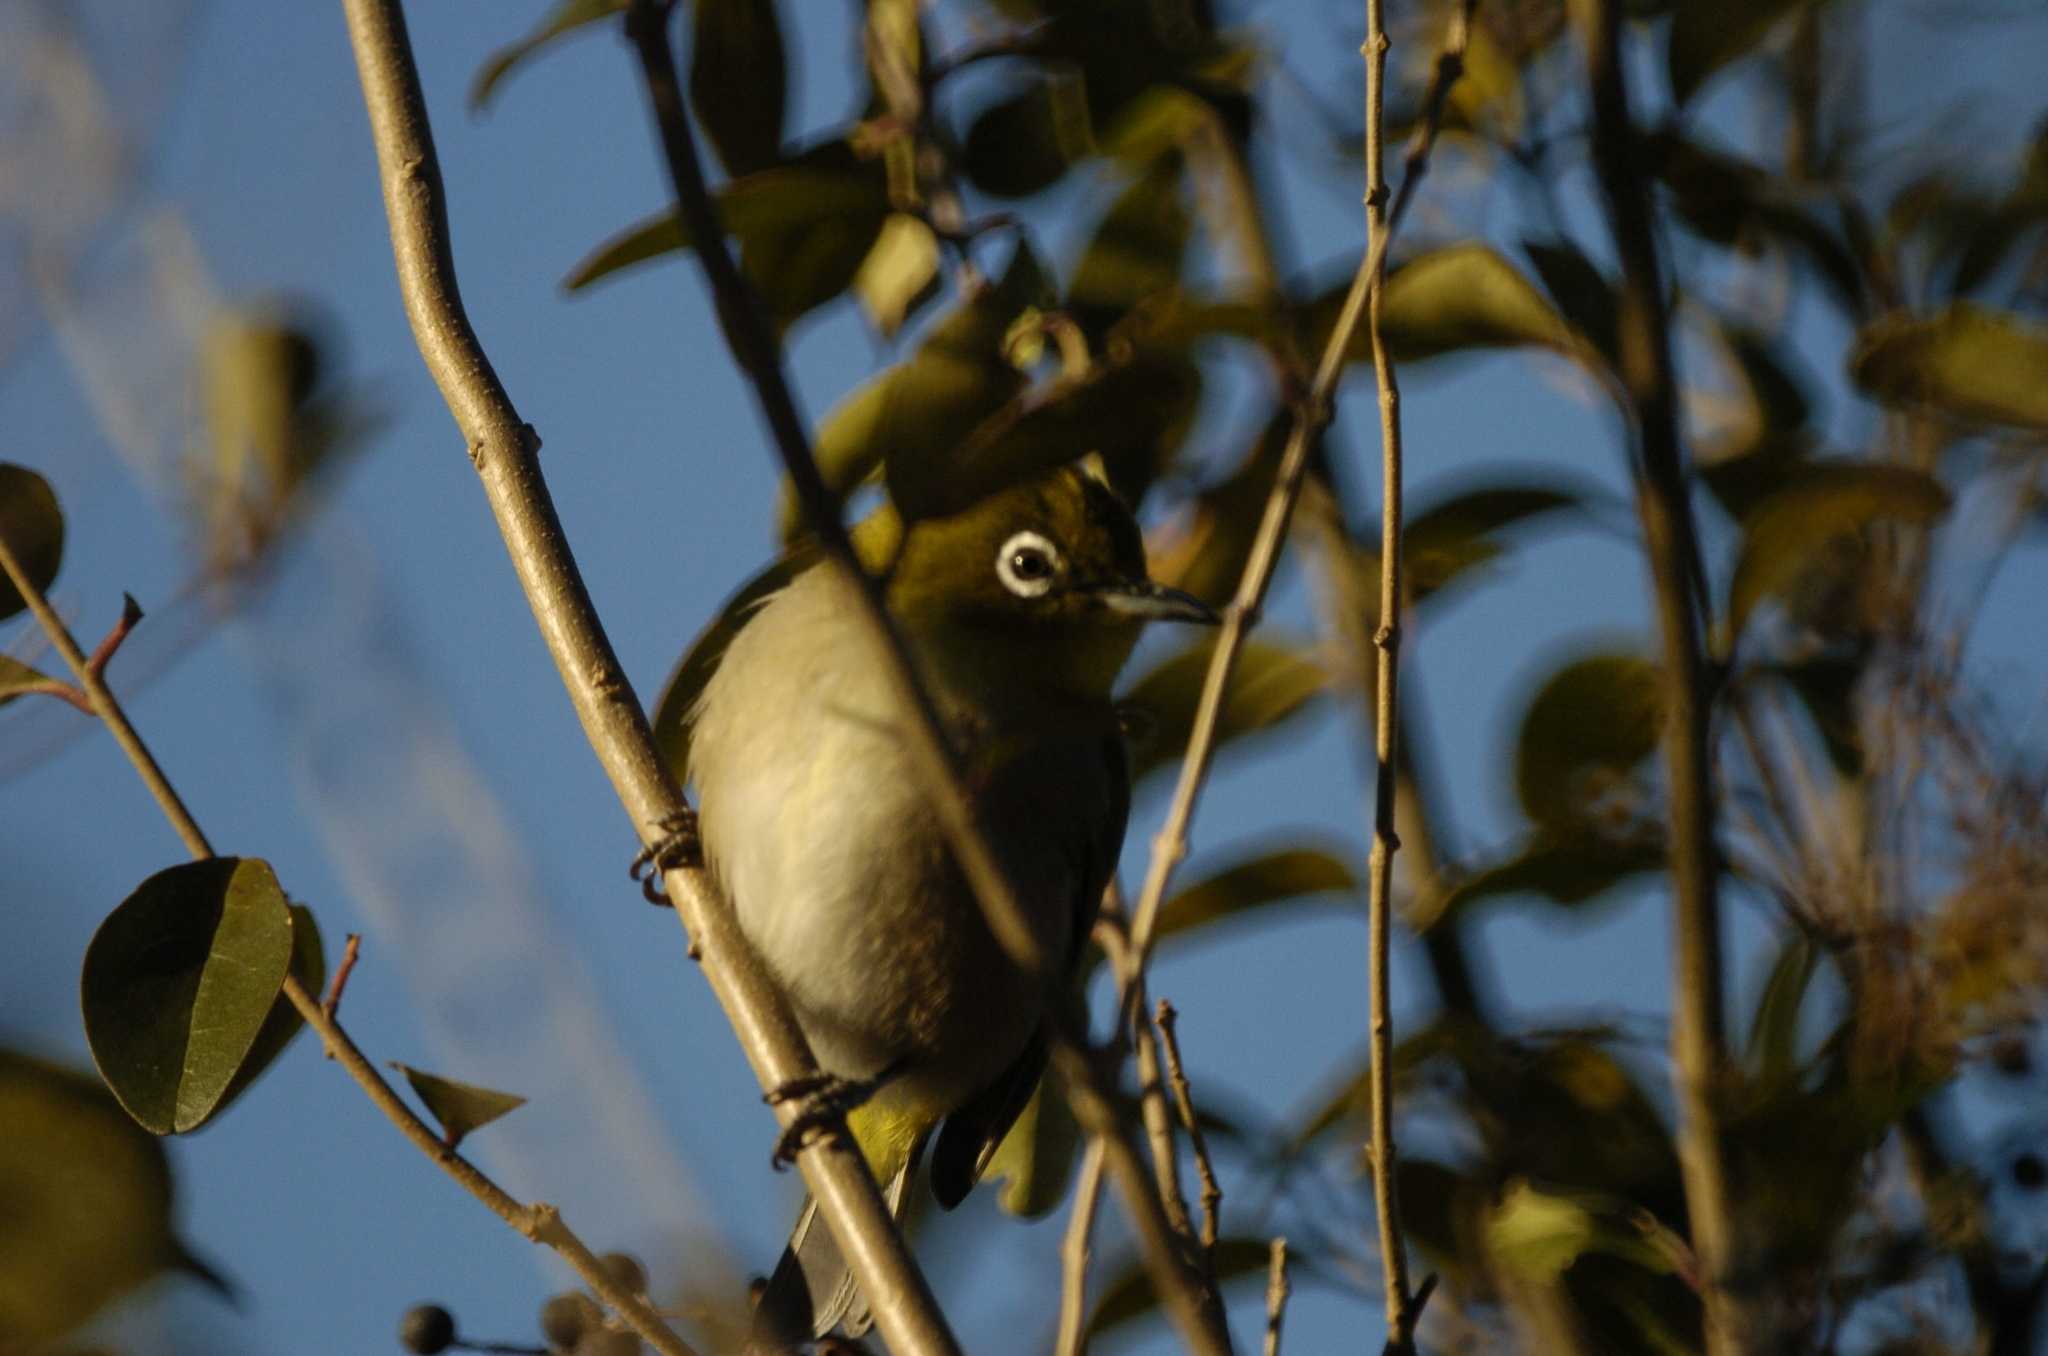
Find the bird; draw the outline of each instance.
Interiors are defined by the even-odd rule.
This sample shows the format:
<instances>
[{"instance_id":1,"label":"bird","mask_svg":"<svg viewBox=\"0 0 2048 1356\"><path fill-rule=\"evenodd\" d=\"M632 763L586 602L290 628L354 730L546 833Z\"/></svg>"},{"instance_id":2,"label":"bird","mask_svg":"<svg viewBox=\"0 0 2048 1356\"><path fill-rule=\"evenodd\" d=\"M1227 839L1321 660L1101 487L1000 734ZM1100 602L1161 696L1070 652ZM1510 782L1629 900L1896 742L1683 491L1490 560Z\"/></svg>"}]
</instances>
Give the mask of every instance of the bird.
<instances>
[{"instance_id":1,"label":"bird","mask_svg":"<svg viewBox=\"0 0 2048 1356\"><path fill-rule=\"evenodd\" d=\"M822 562L803 570L744 618L690 712L689 768L698 796L696 832L704 863L728 899L749 946L789 1003L865 1157L899 1219L925 1144L936 1130L931 1191L946 1209L962 1200L1037 1087L1047 1059L1048 983L1011 961L955 860L905 744L906 711L844 577ZM1204 602L1149 578L1141 533L1128 507L1092 471L1073 464L998 491L953 514L901 523L886 508L854 534L956 757L979 828L1017 895L1043 963L1070 980L1123 844L1131 790L1114 684L1148 621L1217 622ZM838 1249L807 1198L782 1259L755 1306L753 1350L785 1351L835 1331L857 1339L873 1320Z\"/></svg>"}]
</instances>

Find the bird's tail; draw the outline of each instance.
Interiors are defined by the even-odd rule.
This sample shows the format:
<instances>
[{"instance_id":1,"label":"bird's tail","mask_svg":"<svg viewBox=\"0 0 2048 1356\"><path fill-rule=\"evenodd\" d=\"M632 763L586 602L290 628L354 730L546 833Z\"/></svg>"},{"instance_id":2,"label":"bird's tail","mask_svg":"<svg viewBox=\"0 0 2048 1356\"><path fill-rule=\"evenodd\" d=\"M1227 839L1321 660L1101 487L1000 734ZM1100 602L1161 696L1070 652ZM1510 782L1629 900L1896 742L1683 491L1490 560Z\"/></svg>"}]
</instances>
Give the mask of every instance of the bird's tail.
<instances>
[{"instance_id":1,"label":"bird's tail","mask_svg":"<svg viewBox=\"0 0 2048 1356\"><path fill-rule=\"evenodd\" d=\"M801 1349L836 1330L856 1340L873 1327L873 1315L828 1227L818 1216L817 1201L807 1195L789 1242L755 1307L747 1356L774 1356ZM921 1140L884 1188L884 1197L893 1218L901 1223L908 1195L908 1184L922 1150Z\"/></svg>"}]
</instances>

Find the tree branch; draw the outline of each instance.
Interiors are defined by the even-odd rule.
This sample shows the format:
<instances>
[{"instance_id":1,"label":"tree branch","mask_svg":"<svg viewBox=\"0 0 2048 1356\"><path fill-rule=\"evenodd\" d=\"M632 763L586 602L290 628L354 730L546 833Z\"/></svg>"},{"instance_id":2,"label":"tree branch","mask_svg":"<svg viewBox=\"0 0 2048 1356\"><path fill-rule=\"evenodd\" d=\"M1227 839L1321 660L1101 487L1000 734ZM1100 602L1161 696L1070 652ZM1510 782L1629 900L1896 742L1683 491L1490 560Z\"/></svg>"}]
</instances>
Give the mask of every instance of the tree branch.
<instances>
[{"instance_id":1,"label":"tree branch","mask_svg":"<svg viewBox=\"0 0 2048 1356\"><path fill-rule=\"evenodd\" d=\"M1703 579L1678 430L1677 393L1654 224L1639 161L1620 44L1620 7L1617 0L1590 0L1582 14L1593 112L1592 157L1622 267L1618 320L1621 376L1631 413L1638 493L1661 641L1661 683L1675 903L1672 1056L1677 1075L1680 1159L1694 1249L1701 1265L1709 1356L1747 1351L1760 1336L1735 1287L1737 1231L1720 1134L1717 1094L1725 1066L1722 961L1708 727L1712 693L1702 650Z\"/></svg>"}]
</instances>

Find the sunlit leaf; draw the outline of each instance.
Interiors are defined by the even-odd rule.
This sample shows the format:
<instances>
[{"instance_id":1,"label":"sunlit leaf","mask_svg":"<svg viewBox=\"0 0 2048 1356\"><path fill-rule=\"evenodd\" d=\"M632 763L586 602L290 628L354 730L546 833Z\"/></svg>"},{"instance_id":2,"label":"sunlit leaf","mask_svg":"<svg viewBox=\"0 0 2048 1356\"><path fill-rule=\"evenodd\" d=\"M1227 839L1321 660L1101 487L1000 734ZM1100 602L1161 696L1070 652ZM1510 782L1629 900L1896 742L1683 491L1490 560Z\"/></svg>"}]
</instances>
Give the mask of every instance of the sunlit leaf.
<instances>
[{"instance_id":1,"label":"sunlit leaf","mask_svg":"<svg viewBox=\"0 0 2048 1356\"><path fill-rule=\"evenodd\" d=\"M1449 89L1446 124L1485 129L1498 144L1514 144L1520 140L1525 116L1520 70L1514 55L1503 47L1491 26L1480 22L1469 29L1461 76Z\"/></svg>"},{"instance_id":2,"label":"sunlit leaf","mask_svg":"<svg viewBox=\"0 0 2048 1356\"><path fill-rule=\"evenodd\" d=\"M1274 728L1302 713L1328 689L1329 677L1324 667L1300 647L1269 641L1249 641L1241 652L1217 727L1216 743L1219 748L1252 734ZM1155 723L1149 737L1132 754L1133 779L1178 762L1190 733L1214 642L1206 640L1161 663L1142 678L1129 693L1127 702Z\"/></svg>"},{"instance_id":3,"label":"sunlit leaf","mask_svg":"<svg viewBox=\"0 0 2048 1356\"><path fill-rule=\"evenodd\" d=\"M587 25L624 13L628 0L561 0L534 30L519 40L497 50L479 69L471 84L468 99L471 110L483 110L494 96L498 86L515 68L558 39Z\"/></svg>"},{"instance_id":4,"label":"sunlit leaf","mask_svg":"<svg viewBox=\"0 0 2048 1356\"><path fill-rule=\"evenodd\" d=\"M1130 1261L1112 1273L1086 1323L1086 1332L1093 1337L1155 1312L1160 1303L1144 1264ZM1270 1241L1250 1238L1220 1237L1212 1254L1217 1282L1223 1283L1249 1276L1266 1276L1270 1263ZM1299 1281L1316 1275L1312 1259L1290 1242L1289 1249L1290 1278Z\"/></svg>"},{"instance_id":5,"label":"sunlit leaf","mask_svg":"<svg viewBox=\"0 0 2048 1356\"><path fill-rule=\"evenodd\" d=\"M469 1134L525 1104L526 1097L448 1079L393 1061L391 1065L402 1073L422 1103L443 1129L446 1144L452 1149Z\"/></svg>"},{"instance_id":6,"label":"sunlit leaf","mask_svg":"<svg viewBox=\"0 0 2048 1356\"><path fill-rule=\"evenodd\" d=\"M1569 840L1586 830L1599 831L1608 821L1606 799L1626 784L1630 774L1654 750L1662 723L1655 668L1639 656L1604 652L1574 659L1548 677L1523 718L1516 749L1516 788L1524 814L1547 831Z\"/></svg>"},{"instance_id":7,"label":"sunlit leaf","mask_svg":"<svg viewBox=\"0 0 2048 1356\"><path fill-rule=\"evenodd\" d=\"M64 541L65 522L53 491L45 477L22 466L0 462L0 539L4 539L37 589L46 592L60 568ZM0 621L24 611L27 604L5 575L0 575Z\"/></svg>"},{"instance_id":8,"label":"sunlit leaf","mask_svg":"<svg viewBox=\"0 0 2048 1356\"><path fill-rule=\"evenodd\" d=\"M106 1305L165 1270L183 1269L219 1287L225 1284L195 1260L173 1232L173 1179L163 1145L124 1114L105 1088L90 1076L10 1050L0 1049L0 1200L6 1204L0 1225L0 1332L11 1350L34 1350L80 1325Z\"/></svg>"},{"instance_id":9,"label":"sunlit leaf","mask_svg":"<svg viewBox=\"0 0 2048 1356\"><path fill-rule=\"evenodd\" d=\"M1201 929L1219 921L1263 913L1276 906L1308 902L1328 895L1352 892L1358 884L1350 863L1324 849L1297 846L1265 851L1221 869L1188 886L1164 904L1155 936L1160 940Z\"/></svg>"},{"instance_id":10,"label":"sunlit leaf","mask_svg":"<svg viewBox=\"0 0 2048 1356\"><path fill-rule=\"evenodd\" d=\"M157 1134L184 1133L200 1126L222 1106L269 1018L293 956L293 917L270 866L259 859L215 858L172 867L147 879L101 924L86 953L81 985L86 1033L97 1065L122 1105L141 1125Z\"/></svg>"},{"instance_id":11,"label":"sunlit leaf","mask_svg":"<svg viewBox=\"0 0 2048 1356\"><path fill-rule=\"evenodd\" d=\"M1641 1211L1628 1202L1597 1192L1544 1189L1523 1178L1509 1182L1485 1223L1486 1244L1495 1260L1539 1284L1554 1282L1585 1253L1596 1252L1621 1258L1658 1273L1675 1269L1672 1241L1659 1230L1644 1228Z\"/></svg>"},{"instance_id":12,"label":"sunlit leaf","mask_svg":"<svg viewBox=\"0 0 2048 1356\"><path fill-rule=\"evenodd\" d=\"M891 214L853 280L853 288L871 324L884 338L893 338L916 311L939 291L940 250L936 236L925 222L906 214Z\"/></svg>"},{"instance_id":13,"label":"sunlit leaf","mask_svg":"<svg viewBox=\"0 0 2048 1356\"><path fill-rule=\"evenodd\" d=\"M29 690L52 681L49 676L8 655L0 654L0 706Z\"/></svg>"},{"instance_id":14,"label":"sunlit leaf","mask_svg":"<svg viewBox=\"0 0 2048 1356\"><path fill-rule=\"evenodd\" d=\"M1943 514L1951 501L1948 492L1930 475L1906 466L1853 462L1811 464L1761 504L1744 520L1742 541L1731 583L1726 625L1729 638L1738 638L1757 604L1793 584L1830 544L1879 520L1924 524Z\"/></svg>"},{"instance_id":15,"label":"sunlit leaf","mask_svg":"<svg viewBox=\"0 0 2048 1356\"><path fill-rule=\"evenodd\" d=\"M2011 313L1962 301L1926 317L1894 313L1871 323L1859 337L1850 365L1854 381L1885 403L1926 408L1955 418L2048 431L2048 330Z\"/></svg>"},{"instance_id":16,"label":"sunlit leaf","mask_svg":"<svg viewBox=\"0 0 2048 1356\"><path fill-rule=\"evenodd\" d=\"M1680 105L1688 102L1711 74L1753 49L1779 21L1811 0L1681 0L1674 8L1667 52L1668 73L1674 98Z\"/></svg>"},{"instance_id":17,"label":"sunlit leaf","mask_svg":"<svg viewBox=\"0 0 2048 1356\"><path fill-rule=\"evenodd\" d=\"M773 166L779 157L785 117L787 73L783 38L774 0L695 0L688 84L691 108L728 174L737 177Z\"/></svg>"},{"instance_id":18,"label":"sunlit leaf","mask_svg":"<svg viewBox=\"0 0 2048 1356\"><path fill-rule=\"evenodd\" d=\"M1570 337L1561 315L1510 261L1486 245L1466 243L1418 254L1391 271L1387 279L1381 329L1391 357L1409 362L1461 351L1529 345L1556 346ZM1326 332L1335 320L1346 288L1334 289L1316 301L1315 314L1319 332ZM1361 324L1346 354L1351 361L1370 361L1369 337Z\"/></svg>"},{"instance_id":19,"label":"sunlit leaf","mask_svg":"<svg viewBox=\"0 0 2048 1356\"><path fill-rule=\"evenodd\" d=\"M276 1060L303 1028L304 1020L296 1007L281 993L274 1001L261 1029L213 1114L224 1111ZM292 952L289 971L307 994L317 996L323 992L326 979L326 964L323 938L310 908L292 903Z\"/></svg>"}]
</instances>

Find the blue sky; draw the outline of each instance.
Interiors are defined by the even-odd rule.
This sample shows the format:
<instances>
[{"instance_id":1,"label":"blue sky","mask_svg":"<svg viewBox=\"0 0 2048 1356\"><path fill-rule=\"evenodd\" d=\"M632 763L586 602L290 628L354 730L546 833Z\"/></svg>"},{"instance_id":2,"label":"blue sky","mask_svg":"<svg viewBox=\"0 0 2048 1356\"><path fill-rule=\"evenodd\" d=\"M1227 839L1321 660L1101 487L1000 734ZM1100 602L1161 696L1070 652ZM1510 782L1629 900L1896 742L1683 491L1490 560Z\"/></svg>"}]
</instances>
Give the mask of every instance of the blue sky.
<instances>
[{"instance_id":1,"label":"blue sky","mask_svg":"<svg viewBox=\"0 0 2048 1356\"><path fill-rule=\"evenodd\" d=\"M314 905L332 954L346 931L367 935L343 1017L371 1053L528 1094L534 1103L470 1143L515 1192L556 1202L594 1245L638 1251L658 1279L717 1274L689 1245L705 1239L742 1272L770 1266L795 1208L796 1180L767 1170L772 1123L670 914L644 907L624 874L633 834L587 750L517 590L455 429L419 362L399 306L373 160L339 6L224 1L164 7L140 30L112 5L80 6L85 42L137 170L78 261L80 345L112 358L145 461L162 471L190 434L178 311L136 284L173 257L230 301L309 297L341 341L341 371L386 418L257 595L225 618L178 601L190 544L160 487L117 452L77 366L23 293L0 347L3 455L43 470L66 505L71 535L57 596L83 636L97 636L129 590L155 616L112 671L139 725L221 851L268 857L293 897ZM472 72L544 9L522 4L410 6L470 315L523 416L541 431L550 483L593 596L643 700L725 594L772 553L774 475L751 399L720 343L695 270L669 259L572 298L558 281L593 244L665 202L645 113L624 45L603 32L580 37L515 75L482 118L463 105ZM405 1306L435 1297L475 1335L532 1341L532 1314L568 1277L433 1170L303 1041L232 1115L171 1149L183 1189L185 1235L243 1289L238 1310L172 1281L116 1314L111 1331L131 1350L383 1352ZM7 868L17 934L0 961L0 1037L82 1063L76 964L99 918L144 876L179 859L179 846L109 742L65 711L15 709L0 719ZM1506 841L1519 829L1505 758L1519 692L1574 645L1647 634L1642 567L1626 541L1581 527L1542 539L1410 644L1462 846ZM1195 1088L1279 1117L1312 1101L1363 1044L1365 935L1356 899L1206 939L1162 956L1152 988L1178 1005ZM1487 465L1524 460L1625 493L1614 422L1559 359L1507 356L1411 373L1405 390L1413 494ZM1666 933L1648 886L1579 922L1513 909L1488 922L1480 944L1502 999L1519 1015L1656 1017L1665 1009ZM1358 724L1335 708L1252 754L1226 758L1203 804L1185 880L1255 842L1314 837L1364 860ZM985 1192L919 1244L970 1349L1007 1350L1016 1332L1050 1331L1060 1217L1031 1227L996 1219ZM843 305L797 329L791 368L814 420L888 356ZM1358 32L1348 7L1255 6L1246 17L1338 98ZM819 128L842 116L846 7L801 0L805 64L792 127ZM1357 248L1356 195L1290 165L1286 176L1293 258L1320 263ZM1378 1301L1305 1284L1287 1325L1293 1351L1353 1349L1378 1321ZM2018 584L1989 600L1990 665L2037 689L2044 655ZM1062 263L1116 188L1086 177L1063 195L1046 247ZM1197 444L1220 458L1241 446L1251 405L1241 382L1220 395ZM1373 441L1356 384L1339 410L1342 441L1362 469ZM1427 1011L1427 978L1404 948L1395 963L1399 1014ZM1312 627L1306 590L1290 577L1268 624L1302 636ZM1728 910L1740 953L1765 934L1761 914L1741 902ZM1136 875L1160 805L1134 820L1124 869ZM1308 131L1304 109L1282 102L1281 135ZM1248 1185L1224 1204L1226 1232L1256 1196ZM1246 1334L1258 1301L1233 1291ZM1120 1255L1112 1222L1098 1253Z\"/></svg>"}]
</instances>

